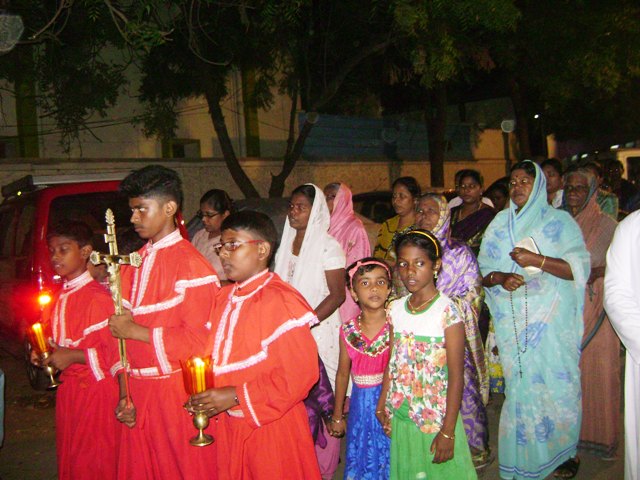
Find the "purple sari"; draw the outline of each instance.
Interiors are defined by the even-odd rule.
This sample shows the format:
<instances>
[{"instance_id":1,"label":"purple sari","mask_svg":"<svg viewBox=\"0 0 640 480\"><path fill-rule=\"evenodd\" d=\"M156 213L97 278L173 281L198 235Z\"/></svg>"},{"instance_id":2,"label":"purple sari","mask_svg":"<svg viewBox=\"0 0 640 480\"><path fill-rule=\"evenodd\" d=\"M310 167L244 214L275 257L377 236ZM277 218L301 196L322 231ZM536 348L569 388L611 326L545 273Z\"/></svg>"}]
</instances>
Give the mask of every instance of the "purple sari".
<instances>
[{"instance_id":1,"label":"purple sari","mask_svg":"<svg viewBox=\"0 0 640 480\"><path fill-rule=\"evenodd\" d=\"M471 249L476 257L478 255L483 234L487 227L496 215L496 210L481 203L481 208L475 212L461 220L458 220L462 206L455 207L450 211L451 237L466 243Z\"/></svg>"},{"instance_id":2,"label":"purple sari","mask_svg":"<svg viewBox=\"0 0 640 480\"><path fill-rule=\"evenodd\" d=\"M330 416L333 412L334 396L330 381L323 363L318 355L319 371L319 378L317 383L313 386L304 402L308 416L310 428L315 444L323 448L327 446L327 440L324 436L322 425L324 417Z\"/></svg>"},{"instance_id":3,"label":"purple sari","mask_svg":"<svg viewBox=\"0 0 640 480\"><path fill-rule=\"evenodd\" d=\"M427 195L436 201L440 208L440 215L438 223L432 233L439 239L443 250L441 271L439 272L436 285L438 290L450 297L457 305L464 318L465 331L464 386L462 402L460 411L469 445L474 449L482 452L488 450L488 422L486 410L486 404L488 400L489 386L484 349L478 325L478 321L483 303L484 293L480 271L475 255L467 244L451 238L451 212L445 198L439 195Z\"/></svg>"}]
</instances>

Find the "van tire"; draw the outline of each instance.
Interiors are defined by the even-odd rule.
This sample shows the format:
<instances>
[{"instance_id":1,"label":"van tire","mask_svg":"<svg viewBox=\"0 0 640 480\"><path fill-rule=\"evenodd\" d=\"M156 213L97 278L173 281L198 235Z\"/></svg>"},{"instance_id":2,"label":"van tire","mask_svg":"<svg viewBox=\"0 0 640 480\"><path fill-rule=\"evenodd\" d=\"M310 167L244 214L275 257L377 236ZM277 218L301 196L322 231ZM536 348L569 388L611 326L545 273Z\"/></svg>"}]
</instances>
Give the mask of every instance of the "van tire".
<instances>
[{"instance_id":1,"label":"van tire","mask_svg":"<svg viewBox=\"0 0 640 480\"><path fill-rule=\"evenodd\" d=\"M33 365L30 360L31 352L31 346L29 342L25 340L24 344L25 360L26 371L29 382L32 388L38 391L46 391L50 383L50 379L49 377L43 368Z\"/></svg>"}]
</instances>

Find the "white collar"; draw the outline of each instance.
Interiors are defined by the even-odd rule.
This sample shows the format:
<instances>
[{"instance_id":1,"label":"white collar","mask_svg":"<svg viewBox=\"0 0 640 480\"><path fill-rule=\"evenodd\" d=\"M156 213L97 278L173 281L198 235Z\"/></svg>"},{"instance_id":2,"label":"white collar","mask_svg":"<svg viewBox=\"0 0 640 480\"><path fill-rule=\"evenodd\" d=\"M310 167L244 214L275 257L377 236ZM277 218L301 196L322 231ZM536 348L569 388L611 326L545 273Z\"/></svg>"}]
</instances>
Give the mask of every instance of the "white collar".
<instances>
[{"instance_id":1,"label":"white collar","mask_svg":"<svg viewBox=\"0 0 640 480\"><path fill-rule=\"evenodd\" d=\"M147 250L154 251L169 247L181 241L182 236L178 227L175 230L155 243L149 240Z\"/></svg>"},{"instance_id":2,"label":"white collar","mask_svg":"<svg viewBox=\"0 0 640 480\"><path fill-rule=\"evenodd\" d=\"M63 290L67 291L79 288L91 282L93 278L88 270L82 274L75 278L69 281L65 281L63 285Z\"/></svg>"}]
</instances>

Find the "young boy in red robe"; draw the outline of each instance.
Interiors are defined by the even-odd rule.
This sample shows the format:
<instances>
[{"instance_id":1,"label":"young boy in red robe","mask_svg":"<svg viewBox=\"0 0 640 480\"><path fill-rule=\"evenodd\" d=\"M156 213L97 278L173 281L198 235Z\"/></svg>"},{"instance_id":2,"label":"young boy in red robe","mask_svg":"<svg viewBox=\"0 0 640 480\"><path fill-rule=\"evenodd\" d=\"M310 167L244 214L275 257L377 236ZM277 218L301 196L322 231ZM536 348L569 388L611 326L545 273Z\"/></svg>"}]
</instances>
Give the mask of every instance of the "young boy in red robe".
<instances>
[{"instance_id":1,"label":"young boy in red robe","mask_svg":"<svg viewBox=\"0 0 640 480\"><path fill-rule=\"evenodd\" d=\"M152 165L133 172L122 181L120 190L127 195L132 212L131 221L138 235L149 242L139 251L143 259L140 268L122 267L122 287L124 314L111 317L109 324L113 336L127 340L130 390L133 406L128 409L122 381L116 417L128 427L122 429L118 474L121 479L216 479L216 444L202 448L191 446L189 441L197 432L183 406L188 397L183 385L180 361L195 355L204 356L212 338L211 328L216 294L219 288L218 277L208 261L181 235L176 222L176 216L183 198L180 178L175 171L161 166Z\"/></svg>"},{"instance_id":2,"label":"young boy in red robe","mask_svg":"<svg viewBox=\"0 0 640 480\"><path fill-rule=\"evenodd\" d=\"M218 474L220 479L302 479L309 480L321 478L303 400L318 378L318 352L309 326L318 321L312 309L297 291L267 269L275 249L277 234L272 222L265 214L243 211L227 217L222 224L221 243L215 246L227 277L236 283L223 287L218 296L215 334L212 352L215 388L190 397L189 409L204 411L217 416Z\"/></svg>"},{"instance_id":3,"label":"young boy in red robe","mask_svg":"<svg viewBox=\"0 0 640 480\"><path fill-rule=\"evenodd\" d=\"M99 478L112 480L116 478L117 440L118 423L113 416L113 407L118 399L118 386L109 369L117 360L117 342L111 335L107 323L114 310L112 298L106 289L92 278L87 268L87 261L92 249L90 242L94 232L83 222L65 221L53 227L47 236L51 262L56 273L65 281L51 309L45 312L45 321L50 325L55 347L53 352L43 363L62 371L56 401L56 442L59 479Z\"/></svg>"}]
</instances>

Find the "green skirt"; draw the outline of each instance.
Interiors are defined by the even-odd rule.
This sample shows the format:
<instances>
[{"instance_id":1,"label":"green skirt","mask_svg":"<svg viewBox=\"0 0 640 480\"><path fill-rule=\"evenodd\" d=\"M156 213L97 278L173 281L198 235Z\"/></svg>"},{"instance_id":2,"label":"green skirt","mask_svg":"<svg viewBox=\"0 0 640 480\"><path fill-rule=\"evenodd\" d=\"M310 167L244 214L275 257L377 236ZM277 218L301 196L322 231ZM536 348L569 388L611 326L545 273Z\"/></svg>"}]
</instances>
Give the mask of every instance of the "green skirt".
<instances>
[{"instance_id":1,"label":"green skirt","mask_svg":"<svg viewBox=\"0 0 640 480\"><path fill-rule=\"evenodd\" d=\"M392 420L390 471L390 480L399 480L427 479L432 480L446 479L455 480L477 480L477 475L472 460L461 417L457 419L455 430L454 457L445 463L437 464L432 463L434 455L430 451L432 443L437 433L427 434L421 432L414 422L408 417L408 404L406 400L399 409L395 411Z\"/></svg>"}]
</instances>

